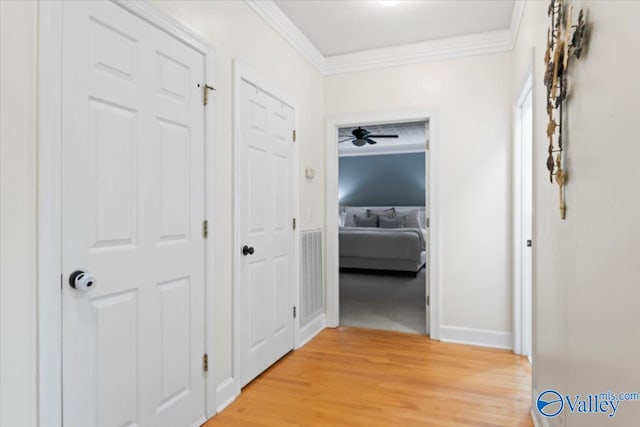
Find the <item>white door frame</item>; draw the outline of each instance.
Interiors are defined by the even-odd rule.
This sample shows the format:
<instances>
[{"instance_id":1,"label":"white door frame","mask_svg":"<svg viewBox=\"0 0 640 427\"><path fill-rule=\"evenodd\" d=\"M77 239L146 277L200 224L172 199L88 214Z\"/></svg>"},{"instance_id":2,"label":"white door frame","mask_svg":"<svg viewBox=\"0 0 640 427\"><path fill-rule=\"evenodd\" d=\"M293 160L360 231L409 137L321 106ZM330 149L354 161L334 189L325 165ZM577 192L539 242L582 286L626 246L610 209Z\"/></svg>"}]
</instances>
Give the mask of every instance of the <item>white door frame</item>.
<instances>
[{"instance_id":1,"label":"white door frame","mask_svg":"<svg viewBox=\"0 0 640 427\"><path fill-rule=\"evenodd\" d=\"M243 80L257 87L291 107L294 111L294 128L297 133L293 148L292 168L294 180L293 185L293 216L299 220L299 146L302 140L299 130L299 108L296 100L250 67L240 59L234 58L233 116L234 142L233 157L233 234L232 258L233 262L233 325L232 329L233 345L233 377L225 381L222 386L231 387L233 394L224 406L236 398L241 392L241 379L240 370L241 366L240 331L240 304L241 264L240 249L242 245L241 237L240 208L241 171L240 116L241 84ZM293 299L295 306L299 307L300 280L299 253L300 248L299 237L299 226L294 229L294 272ZM300 315L294 319L294 341L291 349L299 348L300 343L299 331L300 327L299 321Z\"/></svg>"},{"instance_id":2,"label":"white door frame","mask_svg":"<svg viewBox=\"0 0 640 427\"><path fill-rule=\"evenodd\" d=\"M522 144L523 139L522 126L522 107L528 95L533 96L532 87L532 72L530 69L514 104L513 115L514 119L513 152L513 256L513 351L517 354L523 354L523 333L525 325L524 318L525 313L524 306L525 302L523 294L523 273L522 268L524 255L521 249L524 236L522 218L522 203L523 199L521 166L523 161ZM528 302L532 305L532 296ZM532 99L532 116L533 114L533 98ZM533 327L533 323L529 327Z\"/></svg>"},{"instance_id":3,"label":"white door frame","mask_svg":"<svg viewBox=\"0 0 640 427\"><path fill-rule=\"evenodd\" d=\"M344 113L332 115L327 118L326 137L326 210L325 214L326 234L326 272L327 326L336 328L339 324L339 269L338 214L339 210L338 193L339 172L338 167L338 131L340 127L415 121L429 121L429 161L426 174L428 178L427 203L430 219L428 264L430 305L428 324L431 339L440 339L440 310L439 277L440 263L439 228L438 177L440 133L439 127L440 121L439 113L435 110L421 110L399 110L372 112Z\"/></svg>"},{"instance_id":4,"label":"white door frame","mask_svg":"<svg viewBox=\"0 0 640 427\"><path fill-rule=\"evenodd\" d=\"M39 6L38 98L38 145L37 149L38 191L38 245L37 256L38 268L38 415L40 427L62 427L62 306L61 289L63 285L62 268L61 200L62 194L61 167L62 163L62 37L62 1L40 1ZM115 3L204 55L206 84L215 86L215 51L204 40L177 21L144 2L121 0ZM214 201L213 190L215 95L211 94L209 105L204 109L205 183L205 216L213 214ZM209 356L209 364L213 365L214 347L213 343L214 283L214 239L207 239L205 245L205 350ZM207 418L215 415L215 378L211 370L205 376L205 407Z\"/></svg>"}]
</instances>

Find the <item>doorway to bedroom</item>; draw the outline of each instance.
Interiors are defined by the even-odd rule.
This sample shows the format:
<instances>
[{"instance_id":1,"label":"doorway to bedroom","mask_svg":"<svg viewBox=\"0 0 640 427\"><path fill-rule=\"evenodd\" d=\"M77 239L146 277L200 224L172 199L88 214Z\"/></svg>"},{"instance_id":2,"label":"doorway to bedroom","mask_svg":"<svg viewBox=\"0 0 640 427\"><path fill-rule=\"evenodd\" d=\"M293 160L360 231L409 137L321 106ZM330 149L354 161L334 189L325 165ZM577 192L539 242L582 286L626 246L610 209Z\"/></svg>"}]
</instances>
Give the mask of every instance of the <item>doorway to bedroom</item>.
<instances>
[{"instance_id":1,"label":"doorway to bedroom","mask_svg":"<svg viewBox=\"0 0 640 427\"><path fill-rule=\"evenodd\" d=\"M339 226L338 236L339 262L339 317L341 325L403 332L424 335L428 334L427 307L428 303L427 268L428 235L427 152L429 130L427 120L347 126L338 127L338 192Z\"/></svg>"}]
</instances>

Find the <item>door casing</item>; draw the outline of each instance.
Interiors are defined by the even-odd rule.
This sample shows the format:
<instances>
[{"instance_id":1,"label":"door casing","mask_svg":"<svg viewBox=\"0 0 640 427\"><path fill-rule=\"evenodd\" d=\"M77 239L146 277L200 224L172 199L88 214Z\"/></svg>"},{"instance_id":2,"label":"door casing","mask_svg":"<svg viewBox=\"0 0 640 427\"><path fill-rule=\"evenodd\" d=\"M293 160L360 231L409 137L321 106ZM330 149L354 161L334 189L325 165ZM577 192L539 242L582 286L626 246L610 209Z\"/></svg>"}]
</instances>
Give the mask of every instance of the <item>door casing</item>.
<instances>
[{"instance_id":1,"label":"door casing","mask_svg":"<svg viewBox=\"0 0 640 427\"><path fill-rule=\"evenodd\" d=\"M325 218L326 234L325 265L327 312L327 326L336 328L339 324L339 282L338 205L338 131L339 127L418 121L425 121L429 123L429 146L425 156L425 162L428 158L426 177L428 184L426 188L429 217L428 271L429 295L430 304L427 309L428 317L426 321L431 339L440 339L440 292L439 276L440 266L438 184L438 158L440 139L439 125L441 121L438 110L422 109L343 113L328 116L326 126L326 189L326 207Z\"/></svg>"},{"instance_id":2,"label":"door casing","mask_svg":"<svg viewBox=\"0 0 640 427\"><path fill-rule=\"evenodd\" d=\"M38 232L37 236L38 300L38 417L40 427L62 427L62 306L61 289L63 285L62 268L62 236L61 232L62 214L61 205L62 183L61 177L62 129L61 103L62 99L62 8L70 5L52 1L39 3L38 102L38 141L37 154L38 186ZM155 26L203 55L205 60L205 83L215 87L215 49L185 26L145 2L121 0L115 3L139 18ZM214 213L213 181L215 116L214 112L215 94L209 93L209 108L204 108L205 178L205 219ZM214 279L214 239L206 239L205 247L205 268L205 350L209 356L209 365L213 366ZM210 371L205 378L205 410L208 418L216 414L216 387L214 375Z\"/></svg>"},{"instance_id":3,"label":"door casing","mask_svg":"<svg viewBox=\"0 0 640 427\"><path fill-rule=\"evenodd\" d=\"M299 106L295 99L262 76L241 60L237 58L233 61L234 75L233 99L234 103L233 112L234 145L233 156L233 200L233 275L233 362L232 377L223 381L221 386L227 390L219 390L219 395L223 394L226 398L218 407L219 412L241 394L241 380L240 371L241 367L239 327L241 298L240 294L241 276L241 260L240 256L241 240L241 225L238 213L240 208L241 155L241 150L239 138L240 132L240 105L241 95L240 90L242 80L247 81L293 108L294 112L294 128L297 134L293 149L292 168L294 178L293 187L293 214L298 224L294 230L293 260L294 266L293 301L299 308L300 280L300 247L299 168L299 147L302 140L299 130ZM293 350L301 345L299 315L294 320L294 337Z\"/></svg>"},{"instance_id":4,"label":"door casing","mask_svg":"<svg viewBox=\"0 0 640 427\"><path fill-rule=\"evenodd\" d=\"M523 150L522 108L528 96L531 96L532 120L534 113L533 109L534 95L532 88L532 73L530 69L514 104L513 114L514 118L513 151L513 251L513 351L517 354L525 354L527 350L524 342L526 328L532 339L531 345L533 348L533 292L527 299L524 293L524 285L523 268L526 254L522 249L522 243L526 238L524 229L525 225L523 207L523 187L522 165L524 161L532 161L531 154L526 155ZM531 261L532 275L530 279L533 285L533 248L531 248ZM535 243L532 217L531 222L531 240ZM534 210L534 200L532 196L530 215ZM527 310L531 313L530 324L526 318ZM535 183L531 175L532 185L532 191ZM528 349L532 353L534 348ZM528 310L525 305L529 305Z\"/></svg>"}]
</instances>

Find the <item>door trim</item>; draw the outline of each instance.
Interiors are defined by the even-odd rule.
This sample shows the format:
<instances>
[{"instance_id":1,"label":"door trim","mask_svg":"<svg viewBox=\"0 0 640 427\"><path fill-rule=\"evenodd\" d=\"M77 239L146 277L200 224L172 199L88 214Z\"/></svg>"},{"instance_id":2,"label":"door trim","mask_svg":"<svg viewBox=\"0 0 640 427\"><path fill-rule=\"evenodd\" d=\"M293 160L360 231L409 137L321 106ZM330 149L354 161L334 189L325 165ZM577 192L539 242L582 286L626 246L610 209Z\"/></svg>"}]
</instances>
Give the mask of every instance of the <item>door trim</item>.
<instances>
[{"instance_id":1,"label":"door trim","mask_svg":"<svg viewBox=\"0 0 640 427\"><path fill-rule=\"evenodd\" d=\"M294 112L294 128L297 134L293 149L292 170L294 178L293 187L293 215L300 223L299 206L299 147L303 138L299 129L299 106L296 100L250 67L250 66L236 57L233 62L233 135L233 227L233 239L232 254L233 264L233 291L232 295L233 319L232 335L233 345L233 359L232 377L225 380L221 383L227 388L225 395L229 398L218 407L220 411L238 397L241 392L241 382L240 369L241 361L239 328L240 320L240 294L241 260L238 250L241 246L241 227L239 215L240 209L240 184L241 180L240 129L240 114L241 84L243 80L248 82L293 108ZM299 307L299 279L300 275L299 258L299 237L300 227L296 226L294 233L294 279L292 300L294 304ZM298 348L299 324L299 315L294 320L294 341L292 345L292 349Z\"/></svg>"},{"instance_id":2,"label":"door trim","mask_svg":"<svg viewBox=\"0 0 640 427\"><path fill-rule=\"evenodd\" d=\"M62 427L62 309L61 289L63 285L62 268L61 200L62 190L61 169L62 139L62 14L63 2L39 2L38 101L38 138L37 155L38 189L37 279L38 287L38 417L40 427ZM206 83L215 86L215 49L182 24L145 2L122 0L113 2L134 15L151 24L204 55ZM214 200L213 191L214 154L215 102L210 102L209 107L204 109L205 183L205 216L213 215ZM213 326L214 300L214 263L213 256L205 256L205 350L209 355L210 365L214 364ZM210 371L205 377L205 410L208 418L216 414L215 377ZM214 254L214 239L206 239L205 244L205 254Z\"/></svg>"},{"instance_id":3,"label":"door trim","mask_svg":"<svg viewBox=\"0 0 640 427\"><path fill-rule=\"evenodd\" d=\"M523 339L524 323L523 274L523 261L524 255L520 248L523 240L522 205L523 196L522 191L522 179L521 166L523 161L522 144L522 131L521 127L522 107L528 95L531 94L532 112L533 117L533 106L532 69L530 68L514 102L513 113L514 120L513 133L513 238L513 265L512 269L513 279L513 353L522 355L524 351ZM533 340L533 322L530 326ZM533 294L529 303L533 304ZM532 214L533 212L533 199L532 201Z\"/></svg>"},{"instance_id":4,"label":"door trim","mask_svg":"<svg viewBox=\"0 0 640 427\"><path fill-rule=\"evenodd\" d=\"M345 126L414 121L429 121L429 164L427 169L428 185L427 195L430 223L429 238L429 288L430 300L428 324L430 339L440 339L440 286L439 279L440 263L439 226L438 179L440 132L440 113L436 110L422 109L400 110L354 113L343 113L332 115L327 118L325 151L326 163L326 210L325 214L326 234L326 269L327 327L335 327L339 326L339 272L338 213L339 209L338 196L338 129Z\"/></svg>"}]
</instances>

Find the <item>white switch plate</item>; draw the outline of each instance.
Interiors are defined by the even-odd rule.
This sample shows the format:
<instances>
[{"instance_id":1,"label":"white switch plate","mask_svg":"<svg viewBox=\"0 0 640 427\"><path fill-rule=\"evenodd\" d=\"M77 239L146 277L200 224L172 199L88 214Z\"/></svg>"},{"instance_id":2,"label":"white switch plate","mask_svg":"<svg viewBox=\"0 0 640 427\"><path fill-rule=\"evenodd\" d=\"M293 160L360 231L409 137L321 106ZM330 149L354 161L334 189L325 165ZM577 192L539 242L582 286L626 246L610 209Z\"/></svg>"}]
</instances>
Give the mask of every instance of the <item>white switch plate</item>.
<instances>
[{"instance_id":1,"label":"white switch plate","mask_svg":"<svg viewBox=\"0 0 640 427\"><path fill-rule=\"evenodd\" d=\"M309 167L305 169L305 177L308 179L313 179L315 176L315 170L312 168Z\"/></svg>"}]
</instances>

